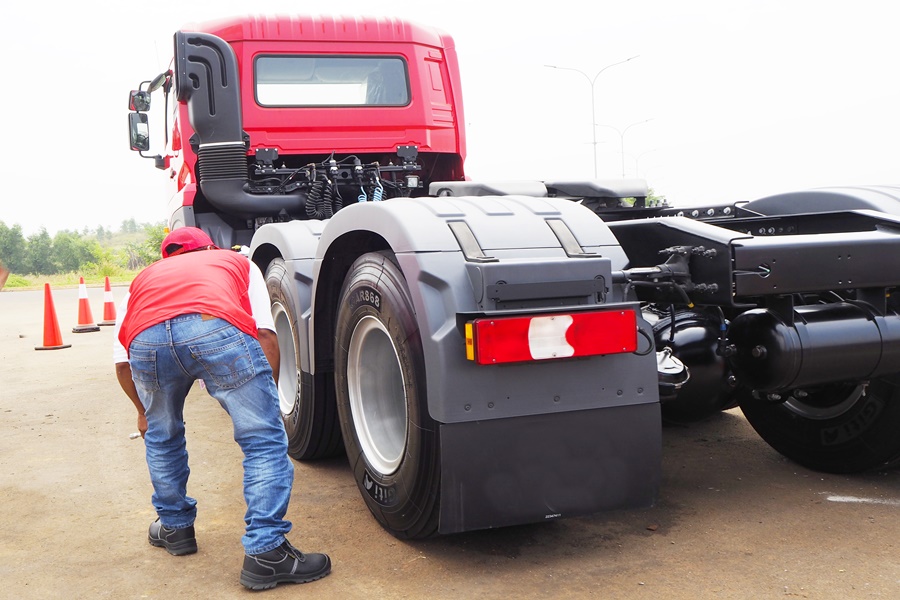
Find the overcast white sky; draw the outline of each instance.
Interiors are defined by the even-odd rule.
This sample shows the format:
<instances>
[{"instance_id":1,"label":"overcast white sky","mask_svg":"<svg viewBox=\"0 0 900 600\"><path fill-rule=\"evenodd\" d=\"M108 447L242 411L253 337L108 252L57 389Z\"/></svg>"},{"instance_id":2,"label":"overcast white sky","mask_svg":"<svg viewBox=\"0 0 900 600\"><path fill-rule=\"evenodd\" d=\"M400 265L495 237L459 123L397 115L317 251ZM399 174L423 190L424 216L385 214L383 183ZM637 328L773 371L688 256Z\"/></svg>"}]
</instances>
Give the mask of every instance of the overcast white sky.
<instances>
[{"instance_id":1,"label":"overcast white sky","mask_svg":"<svg viewBox=\"0 0 900 600\"><path fill-rule=\"evenodd\" d=\"M645 178L652 188L678 206L748 200L779 192L827 186L900 183L900 62L892 2L667 0L558 0L538 3L474 0L399 2L343 0L334 4L336 14L392 15L440 27L454 36L460 57L468 136L467 175L480 180L592 178L591 86L585 74L545 67L550 64L578 70L591 77L607 66L637 55L638 59L606 69L595 83L599 178L621 178L623 142L625 176ZM99 226L118 228L125 218L156 222L167 219L164 174L127 148L127 92L167 67L173 32L184 24L252 11L279 14L326 11L326 3L157 0L143 3L100 0L56 1L38 6L22 2L0 9L6 27L0 43L4 64L4 137L0 157L4 185L0 221L21 225L27 236L44 227L50 232Z\"/></svg>"}]
</instances>

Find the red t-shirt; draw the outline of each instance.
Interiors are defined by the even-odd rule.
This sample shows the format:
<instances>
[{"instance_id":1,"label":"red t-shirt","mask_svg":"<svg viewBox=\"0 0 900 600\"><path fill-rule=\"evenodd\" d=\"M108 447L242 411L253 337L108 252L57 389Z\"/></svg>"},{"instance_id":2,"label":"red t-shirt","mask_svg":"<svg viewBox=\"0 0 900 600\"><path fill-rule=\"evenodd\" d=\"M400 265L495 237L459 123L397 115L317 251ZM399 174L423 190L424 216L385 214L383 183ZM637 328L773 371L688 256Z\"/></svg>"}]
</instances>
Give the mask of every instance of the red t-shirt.
<instances>
[{"instance_id":1,"label":"red t-shirt","mask_svg":"<svg viewBox=\"0 0 900 600\"><path fill-rule=\"evenodd\" d=\"M146 268L133 280L129 291L128 308L120 328L119 339L126 350L130 347L131 341L142 331L165 320L182 315L195 313L208 314L224 319L245 333L257 337L257 331L249 299L250 264L246 257L228 250L202 250L169 257L156 262Z\"/></svg>"}]
</instances>

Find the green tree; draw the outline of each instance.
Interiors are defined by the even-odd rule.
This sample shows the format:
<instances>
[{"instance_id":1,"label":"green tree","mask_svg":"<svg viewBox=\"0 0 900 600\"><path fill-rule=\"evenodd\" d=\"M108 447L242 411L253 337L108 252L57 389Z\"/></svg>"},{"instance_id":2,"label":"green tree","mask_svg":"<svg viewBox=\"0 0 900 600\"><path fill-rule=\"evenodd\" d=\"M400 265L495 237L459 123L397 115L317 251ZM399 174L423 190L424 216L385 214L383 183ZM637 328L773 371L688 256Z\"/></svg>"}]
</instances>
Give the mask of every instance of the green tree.
<instances>
[{"instance_id":1,"label":"green tree","mask_svg":"<svg viewBox=\"0 0 900 600\"><path fill-rule=\"evenodd\" d=\"M145 244L148 251L152 256L153 261L157 260L161 258L160 248L163 240L167 234L167 227L165 222L161 221L154 224L150 223L143 224L143 229L147 237Z\"/></svg>"},{"instance_id":2,"label":"green tree","mask_svg":"<svg viewBox=\"0 0 900 600\"><path fill-rule=\"evenodd\" d=\"M54 274L59 272L57 267L53 264L52 244L52 240L46 229L42 227L39 232L28 237L26 244L26 249L25 272L40 274Z\"/></svg>"},{"instance_id":3,"label":"green tree","mask_svg":"<svg viewBox=\"0 0 900 600\"><path fill-rule=\"evenodd\" d=\"M136 233L138 230L138 226L134 218L129 218L131 219L123 220L121 227L121 231L124 233Z\"/></svg>"},{"instance_id":4,"label":"green tree","mask_svg":"<svg viewBox=\"0 0 900 600\"><path fill-rule=\"evenodd\" d=\"M160 222L155 224L142 224L143 232L146 237L143 241L129 243L126 247L126 265L128 269L139 269L161 259L160 247L166 234L166 227L164 222Z\"/></svg>"},{"instance_id":5,"label":"green tree","mask_svg":"<svg viewBox=\"0 0 900 600\"><path fill-rule=\"evenodd\" d=\"M118 275L126 266L125 252L121 250L117 251L110 247L105 247L97 244L97 261L85 263L81 268L84 273L99 276L108 276L112 277Z\"/></svg>"},{"instance_id":6,"label":"green tree","mask_svg":"<svg viewBox=\"0 0 900 600\"><path fill-rule=\"evenodd\" d=\"M75 272L81 270L85 264L98 262L100 254L100 247L97 241L86 240L77 233L63 230L57 233L52 240L51 254L53 263L60 272Z\"/></svg>"},{"instance_id":7,"label":"green tree","mask_svg":"<svg viewBox=\"0 0 900 600\"><path fill-rule=\"evenodd\" d=\"M0 221L0 259L7 269L14 273L24 274L28 271L26 260L26 242L22 232L21 226L17 224L11 227L7 227L3 221Z\"/></svg>"}]
</instances>

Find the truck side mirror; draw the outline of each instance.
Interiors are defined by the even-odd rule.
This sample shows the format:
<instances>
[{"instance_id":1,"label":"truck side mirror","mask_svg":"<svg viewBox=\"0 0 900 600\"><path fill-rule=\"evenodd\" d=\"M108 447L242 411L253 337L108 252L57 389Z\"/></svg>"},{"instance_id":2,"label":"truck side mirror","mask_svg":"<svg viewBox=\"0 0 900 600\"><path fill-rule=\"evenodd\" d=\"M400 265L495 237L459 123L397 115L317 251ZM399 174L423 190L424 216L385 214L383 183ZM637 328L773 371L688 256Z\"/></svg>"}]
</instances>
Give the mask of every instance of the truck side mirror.
<instances>
[{"instance_id":1,"label":"truck side mirror","mask_svg":"<svg viewBox=\"0 0 900 600\"><path fill-rule=\"evenodd\" d=\"M144 112L149 111L151 104L151 99L150 92L138 90L133 90L130 92L129 105L129 111Z\"/></svg>"},{"instance_id":2,"label":"truck side mirror","mask_svg":"<svg viewBox=\"0 0 900 600\"><path fill-rule=\"evenodd\" d=\"M149 139L149 131L148 116L144 113L133 112L128 114L129 118L130 150L142 152L148 151L150 146Z\"/></svg>"}]
</instances>

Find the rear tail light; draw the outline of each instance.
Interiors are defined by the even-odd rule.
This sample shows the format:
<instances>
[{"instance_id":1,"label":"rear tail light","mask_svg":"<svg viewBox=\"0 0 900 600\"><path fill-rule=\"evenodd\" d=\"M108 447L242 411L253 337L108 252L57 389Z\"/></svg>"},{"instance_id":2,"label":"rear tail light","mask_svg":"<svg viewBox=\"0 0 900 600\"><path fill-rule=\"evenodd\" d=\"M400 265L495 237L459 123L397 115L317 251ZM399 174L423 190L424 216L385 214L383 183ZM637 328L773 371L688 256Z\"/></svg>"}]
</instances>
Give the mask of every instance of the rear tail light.
<instances>
[{"instance_id":1,"label":"rear tail light","mask_svg":"<svg viewBox=\"0 0 900 600\"><path fill-rule=\"evenodd\" d=\"M600 355L633 352L637 349L637 324L635 311L629 310L606 311L517 317L481 318L465 324L467 358L482 365Z\"/></svg>"}]
</instances>

